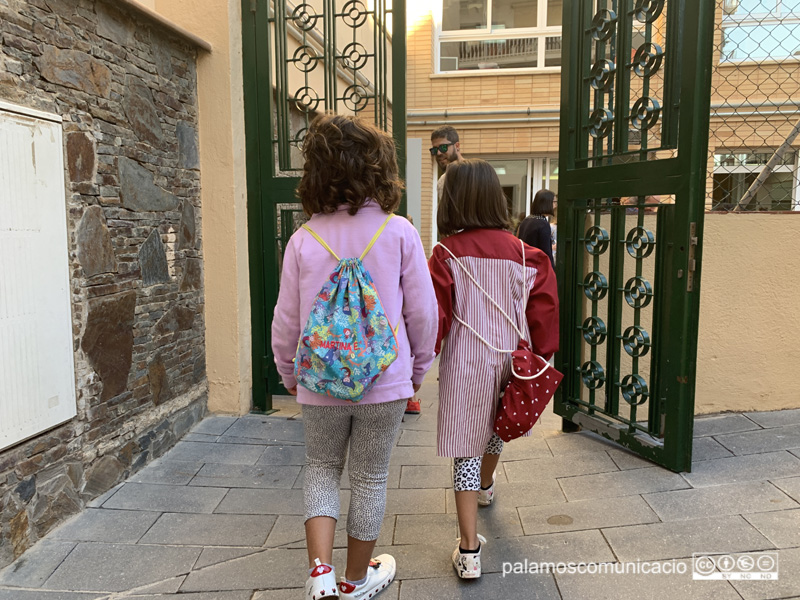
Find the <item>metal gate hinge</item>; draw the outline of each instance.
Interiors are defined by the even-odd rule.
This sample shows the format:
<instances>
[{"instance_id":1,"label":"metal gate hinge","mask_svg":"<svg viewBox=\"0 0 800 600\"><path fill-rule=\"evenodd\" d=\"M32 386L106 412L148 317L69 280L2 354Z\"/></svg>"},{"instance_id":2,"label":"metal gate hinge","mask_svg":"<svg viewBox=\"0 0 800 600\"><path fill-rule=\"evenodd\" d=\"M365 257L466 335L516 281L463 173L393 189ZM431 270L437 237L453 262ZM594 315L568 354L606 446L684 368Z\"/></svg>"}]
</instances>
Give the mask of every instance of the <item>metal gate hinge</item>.
<instances>
[{"instance_id":1,"label":"metal gate hinge","mask_svg":"<svg viewBox=\"0 0 800 600\"><path fill-rule=\"evenodd\" d=\"M692 222L690 225L690 229L688 261L687 292L692 292L694 289L694 277L697 265L697 248L698 244L697 229L696 223Z\"/></svg>"},{"instance_id":2,"label":"metal gate hinge","mask_svg":"<svg viewBox=\"0 0 800 600\"><path fill-rule=\"evenodd\" d=\"M250 0L250 11L254 13L257 12L257 0Z\"/></svg>"}]
</instances>

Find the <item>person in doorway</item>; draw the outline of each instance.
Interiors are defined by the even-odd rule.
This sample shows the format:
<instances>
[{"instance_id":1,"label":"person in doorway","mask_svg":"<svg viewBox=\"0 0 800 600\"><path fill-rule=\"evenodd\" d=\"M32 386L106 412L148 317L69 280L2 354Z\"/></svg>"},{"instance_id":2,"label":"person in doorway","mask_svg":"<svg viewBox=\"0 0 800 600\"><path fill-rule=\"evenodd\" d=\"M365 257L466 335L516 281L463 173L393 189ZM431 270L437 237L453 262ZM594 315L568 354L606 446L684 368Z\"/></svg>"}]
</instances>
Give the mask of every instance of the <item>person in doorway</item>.
<instances>
[{"instance_id":1,"label":"person in doorway","mask_svg":"<svg viewBox=\"0 0 800 600\"><path fill-rule=\"evenodd\" d=\"M272 347L283 384L302 406L306 453L304 493L308 572L304 599L341 598L346 600L373 597L391 584L397 568L393 556L386 554L371 558L384 515L390 454L409 398L417 391L433 361L437 322L435 296L418 231L405 219L392 217L401 200L401 186L393 138L370 123L349 116L323 115L313 121L303 144L304 168L297 194L310 220L290 238L286 248L279 295L272 324ZM313 310L316 316L329 286L323 285L342 270L342 264L357 265L357 259L338 259L333 252L343 257L362 257L364 280L371 279L384 309L379 321L385 335L387 323L396 342L397 357L379 369L372 387L357 404L298 387L294 362L301 333ZM347 519L347 562L344 576L337 586L332 559L334 535L339 513L339 480L347 458L352 494ZM311 338L308 347L328 348L335 361L340 342ZM366 339L355 339L362 352L377 353L370 342L371 319L366 326ZM354 293L354 279L345 280L341 295ZM339 382L351 387L355 384L345 372ZM360 314L351 314L347 319L359 323Z\"/></svg>"},{"instance_id":2,"label":"person in doorway","mask_svg":"<svg viewBox=\"0 0 800 600\"><path fill-rule=\"evenodd\" d=\"M446 171L447 166L452 163L463 159L460 149L460 144L458 132L451 126L444 126L432 132L431 137L432 146L429 151L435 159L441 170ZM437 192L439 200L441 200L445 174L443 173L439 179L437 185Z\"/></svg>"},{"instance_id":3,"label":"person in doorway","mask_svg":"<svg viewBox=\"0 0 800 600\"><path fill-rule=\"evenodd\" d=\"M537 192L531 204L531 214L520 223L518 230L518 237L527 244L545 252L554 268L553 246L555 234L548 221L548 217L554 216L555 195L552 191L544 189Z\"/></svg>"},{"instance_id":4,"label":"person in doorway","mask_svg":"<svg viewBox=\"0 0 800 600\"><path fill-rule=\"evenodd\" d=\"M494 498L495 472L504 443L493 429L500 394L511 375L512 353L522 336L537 354L548 358L558 349L558 301L554 271L546 254L523 243L511 233L506 201L495 170L485 160L465 159L449 165L436 221L443 241L434 247L429 263L439 306L439 330L435 351L441 350L439 370L439 407L437 429L437 455L453 458L453 481L460 536L451 559L459 578L476 578L481 576L481 550L486 538L476 532L478 505L489 506Z\"/></svg>"}]
</instances>

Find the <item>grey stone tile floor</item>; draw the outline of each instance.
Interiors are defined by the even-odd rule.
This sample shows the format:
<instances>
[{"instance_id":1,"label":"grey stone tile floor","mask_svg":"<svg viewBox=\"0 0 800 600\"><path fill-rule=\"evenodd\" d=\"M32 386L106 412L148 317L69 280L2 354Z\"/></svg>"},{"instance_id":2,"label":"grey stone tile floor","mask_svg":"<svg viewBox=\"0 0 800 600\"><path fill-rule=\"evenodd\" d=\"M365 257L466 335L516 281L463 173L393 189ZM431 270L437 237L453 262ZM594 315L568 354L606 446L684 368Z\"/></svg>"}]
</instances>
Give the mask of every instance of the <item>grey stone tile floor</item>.
<instances>
[{"instance_id":1,"label":"grey stone tile floor","mask_svg":"<svg viewBox=\"0 0 800 600\"><path fill-rule=\"evenodd\" d=\"M479 510L479 529L488 539L483 552L484 577L472 582L457 580L449 560L458 532L449 461L435 456L436 376L432 372L420 395L424 411L418 416L406 416L392 458L386 514L376 553L390 552L398 561L397 581L381 595L384 600L517 598L574 600L583 599L800 599L800 410L707 416L696 418L692 473L674 474L589 433L562 434L560 418L548 411L531 436L508 444L498 467L495 504ZM89 508L52 532L0 573L0 600L301 600L306 573L302 486L304 455L301 411L292 398L279 398L272 416L208 416L164 456L90 504ZM692 554L734 555L765 551L778 559L779 580L692 580ZM347 535L343 516L335 537L334 564L343 568ZM344 516L349 504L349 481L344 473L340 505ZM539 561L559 568L536 572Z\"/></svg>"}]
</instances>

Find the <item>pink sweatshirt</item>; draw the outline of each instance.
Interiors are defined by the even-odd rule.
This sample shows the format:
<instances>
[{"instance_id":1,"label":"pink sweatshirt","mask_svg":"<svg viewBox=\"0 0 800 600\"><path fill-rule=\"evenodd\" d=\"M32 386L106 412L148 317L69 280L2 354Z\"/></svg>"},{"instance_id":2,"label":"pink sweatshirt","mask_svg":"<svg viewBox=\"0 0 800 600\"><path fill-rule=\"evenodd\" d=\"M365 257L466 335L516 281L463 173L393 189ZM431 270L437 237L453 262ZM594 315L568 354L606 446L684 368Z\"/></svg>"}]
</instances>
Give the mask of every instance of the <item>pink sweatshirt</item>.
<instances>
[{"instance_id":1,"label":"pink sweatshirt","mask_svg":"<svg viewBox=\"0 0 800 600\"><path fill-rule=\"evenodd\" d=\"M438 322L438 306L422 245L417 231L404 217L393 217L363 262L376 286L390 323L398 327L398 356L360 403L367 404L399 400L413 397L412 383L420 384L433 362ZM272 325L272 347L278 372L287 388L297 385L294 375L294 362L299 338L309 316L314 299L338 263L306 230L300 229L291 237L285 252L278 300ZM320 236L340 258L359 257L387 216L375 202L369 202L351 217L345 205L333 214L315 214L307 225ZM351 402L313 393L299 385L297 401L302 404L350 406Z\"/></svg>"}]
</instances>

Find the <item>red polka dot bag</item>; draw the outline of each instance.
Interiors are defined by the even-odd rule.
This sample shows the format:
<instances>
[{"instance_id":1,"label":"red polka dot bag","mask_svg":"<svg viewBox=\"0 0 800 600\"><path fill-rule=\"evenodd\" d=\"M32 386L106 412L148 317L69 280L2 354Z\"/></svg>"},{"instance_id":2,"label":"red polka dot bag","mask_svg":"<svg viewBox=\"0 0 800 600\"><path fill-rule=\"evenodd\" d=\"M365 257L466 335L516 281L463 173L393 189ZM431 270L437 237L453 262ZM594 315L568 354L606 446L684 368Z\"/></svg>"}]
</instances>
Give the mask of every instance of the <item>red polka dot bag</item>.
<instances>
[{"instance_id":1,"label":"red polka dot bag","mask_svg":"<svg viewBox=\"0 0 800 600\"><path fill-rule=\"evenodd\" d=\"M512 355L511 377L500 398L493 429L501 439L506 442L524 436L540 418L564 376L542 357L533 352L530 345L517 325L483 288L455 255L443 244L439 244L444 248L472 281L505 317L520 337L516 350L505 350L494 347L473 328L454 314L453 318L473 332L486 346L495 351ZM525 274L525 253L524 244L521 240L523 272ZM523 298L527 290L526 281L522 280Z\"/></svg>"}]
</instances>

